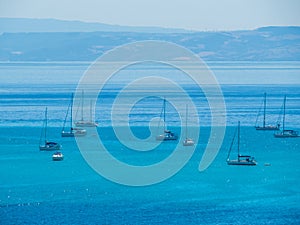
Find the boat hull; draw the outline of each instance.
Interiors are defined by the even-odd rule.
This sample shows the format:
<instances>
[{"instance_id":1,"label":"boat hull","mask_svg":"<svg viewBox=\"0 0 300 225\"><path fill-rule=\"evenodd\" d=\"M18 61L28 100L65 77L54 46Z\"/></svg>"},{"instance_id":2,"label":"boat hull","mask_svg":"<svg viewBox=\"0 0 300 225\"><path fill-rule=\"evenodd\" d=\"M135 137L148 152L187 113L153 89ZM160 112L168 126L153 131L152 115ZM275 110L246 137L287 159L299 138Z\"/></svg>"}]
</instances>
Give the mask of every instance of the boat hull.
<instances>
[{"instance_id":1,"label":"boat hull","mask_svg":"<svg viewBox=\"0 0 300 225\"><path fill-rule=\"evenodd\" d=\"M228 160L227 163L229 165L235 165L239 166L237 165L244 166L253 166L257 165L257 162L255 161L239 160Z\"/></svg>"},{"instance_id":2,"label":"boat hull","mask_svg":"<svg viewBox=\"0 0 300 225\"><path fill-rule=\"evenodd\" d=\"M279 134L274 134L274 137L277 138L296 138L300 137L299 135L293 135Z\"/></svg>"},{"instance_id":3,"label":"boat hull","mask_svg":"<svg viewBox=\"0 0 300 225\"><path fill-rule=\"evenodd\" d=\"M85 136L86 134L86 130L78 130L69 132L62 131L61 136L64 137L78 137Z\"/></svg>"},{"instance_id":4,"label":"boat hull","mask_svg":"<svg viewBox=\"0 0 300 225\"><path fill-rule=\"evenodd\" d=\"M279 127L273 126L268 126L264 127L255 127L256 130L269 131L275 130L279 130Z\"/></svg>"},{"instance_id":5,"label":"boat hull","mask_svg":"<svg viewBox=\"0 0 300 225\"><path fill-rule=\"evenodd\" d=\"M160 135L156 137L156 140L159 141L173 141L178 139L177 136L170 136Z\"/></svg>"},{"instance_id":6,"label":"boat hull","mask_svg":"<svg viewBox=\"0 0 300 225\"><path fill-rule=\"evenodd\" d=\"M97 127L98 125L99 124L89 121L78 121L80 122L76 122L75 125L78 127Z\"/></svg>"},{"instance_id":7,"label":"boat hull","mask_svg":"<svg viewBox=\"0 0 300 225\"><path fill-rule=\"evenodd\" d=\"M275 133L274 136L276 138L295 138L300 137L297 131L291 130L285 130L279 133Z\"/></svg>"},{"instance_id":8,"label":"boat hull","mask_svg":"<svg viewBox=\"0 0 300 225\"><path fill-rule=\"evenodd\" d=\"M60 152L58 152L52 155L52 160L55 161L62 161L64 158L63 154Z\"/></svg>"},{"instance_id":9,"label":"boat hull","mask_svg":"<svg viewBox=\"0 0 300 225\"><path fill-rule=\"evenodd\" d=\"M178 138L176 134L168 130L167 130L162 134L157 136L156 139L158 141L173 141L178 139Z\"/></svg>"},{"instance_id":10,"label":"boat hull","mask_svg":"<svg viewBox=\"0 0 300 225\"><path fill-rule=\"evenodd\" d=\"M74 133L70 132L62 132L61 135L63 137L74 137Z\"/></svg>"},{"instance_id":11,"label":"boat hull","mask_svg":"<svg viewBox=\"0 0 300 225\"><path fill-rule=\"evenodd\" d=\"M61 145L57 143L53 142L49 142L45 143L45 145L40 145L39 147L40 151L48 151L59 150L61 149Z\"/></svg>"},{"instance_id":12,"label":"boat hull","mask_svg":"<svg viewBox=\"0 0 300 225\"><path fill-rule=\"evenodd\" d=\"M63 157L57 157L53 156L52 159L54 161L62 161L63 159Z\"/></svg>"},{"instance_id":13,"label":"boat hull","mask_svg":"<svg viewBox=\"0 0 300 225\"><path fill-rule=\"evenodd\" d=\"M183 141L183 146L194 146L194 141L190 139L185 139L187 140Z\"/></svg>"}]
</instances>

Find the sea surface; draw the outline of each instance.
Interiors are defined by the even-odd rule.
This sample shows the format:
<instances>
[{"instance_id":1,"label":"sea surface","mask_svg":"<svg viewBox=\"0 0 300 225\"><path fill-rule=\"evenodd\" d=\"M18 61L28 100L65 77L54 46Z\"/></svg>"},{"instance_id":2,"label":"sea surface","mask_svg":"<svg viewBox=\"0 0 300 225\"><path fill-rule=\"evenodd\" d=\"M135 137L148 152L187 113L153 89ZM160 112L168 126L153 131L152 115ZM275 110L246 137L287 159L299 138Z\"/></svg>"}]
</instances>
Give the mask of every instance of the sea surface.
<instances>
[{"instance_id":1,"label":"sea surface","mask_svg":"<svg viewBox=\"0 0 300 225\"><path fill-rule=\"evenodd\" d=\"M128 126L138 138L147 138L152 134L148 124L157 122L157 134L161 131L163 99L154 95L166 90L166 122L168 129L176 132L179 136L184 136L186 131L185 122L192 137L192 130L201 128L192 157L178 173L160 183L144 186L127 186L110 181L99 174L86 162L80 151L74 138L61 138L60 135L71 98L71 94L75 92L78 83L91 63L83 62L47 62L43 63L31 62L0 62L0 224L300 224L300 138L278 139L273 137L273 131L255 131L255 123L262 124L261 108L263 99L263 93L267 92L267 124L282 123L282 111L283 97L287 95L285 128L300 131L300 62L209 62L208 67L213 71L220 86L225 107L222 117L226 123L224 139L216 157L207 169L200 172L198 168L211 134L213 118L207 96L211 95L215 98L219 98L214 91L207 93L176 69L163 65L144 64L130 67L120 71L107 81L93 106L91 117L99 124L97 131L109 153L122 162L137 166L145 166L157 163L168 157L181 142L164 142L151 151L141 152L133 150L120 143L114 129ZM158 76L174 80L191 98L197 113L190 111L186 121L177 111L176 104L185 113L186 103L182 98L182 94L156 84L150 95L144 87L132 90L124 96L118 96L131 81L143 76ZM249 154L257 159L258 165L253 167L237 166L227 166L226 159L239 120L241 124L241 154ZM39 146L46 106L48 110L48 121L47 138L59 142L63 147L64 160L59 162L52 161L53 152L39 151ZM119 107L112 119L112 112L116 98L124 98L124 107ZM73 113L73 122L81 117L80 106L74 104ZM84 118L90 117L88 91L85 98ZM131 112L124 111L128 103L132 103ZM148 96L137 100L137 93ZM235 158L236 146L230 156ZM148 142L155 143L154 137Z\"/></svg>"}]
</instances>

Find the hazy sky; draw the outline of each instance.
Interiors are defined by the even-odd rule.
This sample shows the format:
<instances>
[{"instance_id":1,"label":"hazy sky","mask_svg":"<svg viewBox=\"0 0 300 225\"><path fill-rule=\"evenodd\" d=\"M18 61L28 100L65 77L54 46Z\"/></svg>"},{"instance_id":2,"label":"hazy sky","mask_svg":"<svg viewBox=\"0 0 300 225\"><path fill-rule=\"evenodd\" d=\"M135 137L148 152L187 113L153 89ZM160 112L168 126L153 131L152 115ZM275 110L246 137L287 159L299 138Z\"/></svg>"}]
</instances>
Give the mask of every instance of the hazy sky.
<instances>
[{"instance_id":1,"label":"hazy sky","mask_svg":"<svg viewBox=\"0 0 300 225\"><path fill-rule=\"evenodd\" d=\"M201 30L230 30L255 28L263 26L276 25L296 25L300 26L300 0L189 0L105 0L21 0L0 0L0 17L51 18L66 20L75 20L113 24L137 26L155 26L192 29Z\"/></svg>"}]
</instances>

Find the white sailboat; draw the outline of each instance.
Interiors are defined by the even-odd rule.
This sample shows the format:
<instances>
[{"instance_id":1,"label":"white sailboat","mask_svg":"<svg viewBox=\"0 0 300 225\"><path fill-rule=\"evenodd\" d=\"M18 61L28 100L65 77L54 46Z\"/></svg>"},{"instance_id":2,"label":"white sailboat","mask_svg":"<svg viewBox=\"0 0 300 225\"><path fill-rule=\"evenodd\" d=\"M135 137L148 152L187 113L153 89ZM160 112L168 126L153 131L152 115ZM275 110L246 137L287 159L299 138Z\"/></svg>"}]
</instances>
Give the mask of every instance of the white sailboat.
<instances>
[{"instance_id":1,"label":"white sailboat","mask_svg":"<svg viewBox=\"0 0 300 225\"><path fill-rule=\"evenodd\" d=\"M75 122L75 126L80 127L96 127L99 125L93 121L92 118L92 101L90 101L90 111L89 120L84 120L84 91L82 91L81 105L80 109L81 107L81 118L80 120Z\"/></svg>"},{"instance_id":2,"label":"white sailboat","mask_svg":"<svg viewBox=\"0 0 300 225\"><path fill-rule=\"evenodd\" d=\"M193 139L188 137L188 129L187 125L188 117L188 105L186 105L186 116L185 127L185 131L186 137L184 141L183 142L183 146L192 146L194 145L194 141Z\"/></svg>"},{"instance_id":3,"label":"white sailboat","mask_svg":"<svg viewBox=\"0 0 300 225\"><path fill-rule=\"evenodd\" d=\"M73 95L72 93L71 101L68 107L66 115L64 122L63 127L61 134L62 137L70 137L81 136L85 136L86 134L86 130L81 128L73 128L72 119L72 113L73 99ZM65 130L66 123L68 116L69 111L71 111L70 116L70 130Z\"/></svg>"},{"instance_id":4,"label":"white sailboat","mask_svg":"<svg viewBox=\"0 0 300 225\"><path fill-rule=\"evenodd\" d=\"M235 133L229 150L227 158L227 164L230 165L250 166L254 166L257 165L257 162L256 162L254 157L247 155L241 155L240 152L240 121L238 122L237 133L237 139L238 137L237 144L237 158L235 159L230 159L230 153L231 153L235 138L236 134L236 131Z\"/></svg>"},{"instance_id":5,"label":"white sailboat","mask_svg":"<svg viewBox=\"0 0 300 225\"><path fill-rule=\"evenodd\" d=\"M164 98L163 105L163 113L164 129L164 133L157 136L156 139L156 140L161 141L166 141L177 140L178 138L177 134L176 134L171 131L166 129L166 101Z\"/></svg>"},{"instance_id":6,"label":"white sailboat","mask_svg":"<svg viewBox=\"0 0 300 225\"><path fill-rule=\"evenodd\" d=\"M274 137L277 138L291 138L300 137L298 131L293 130L289 130L285 129L285 122L286 106L286 96L284 96L283 107L283 111L282 126L282 130L276 133L274 133Z\"/></svg>"},{"instance_id":7,"label":"white sailboat","mask_svg":"<svg viewBox=\"0 0 300 225\"><path fill-rule=\"evenodd\" d=\"M44 125L41 133L39 149L42 151L46 151L59 150L61 147L61 145L57 143L52 141L48 141L47 138L47 132L48 120L47 115L48 113L47 106L45 110L45 114Z\"/></svg>"},{"instance_id":8,"label":"white sailboat","mask_svg":"<svg viewBox=\"0 0 300 225\"><path fill-rule=\"evenodd\" d=\"M265 130L263 131L270 130L279 130L279 124L275 125L266 125L266 108L267 98L267 94L265 93L264 92L263 108L263 122L262 126L257 125L258 120L260 113L260 112L258 113L256 121L255 129L258 130Z\"/></svg>"}]
</instances>

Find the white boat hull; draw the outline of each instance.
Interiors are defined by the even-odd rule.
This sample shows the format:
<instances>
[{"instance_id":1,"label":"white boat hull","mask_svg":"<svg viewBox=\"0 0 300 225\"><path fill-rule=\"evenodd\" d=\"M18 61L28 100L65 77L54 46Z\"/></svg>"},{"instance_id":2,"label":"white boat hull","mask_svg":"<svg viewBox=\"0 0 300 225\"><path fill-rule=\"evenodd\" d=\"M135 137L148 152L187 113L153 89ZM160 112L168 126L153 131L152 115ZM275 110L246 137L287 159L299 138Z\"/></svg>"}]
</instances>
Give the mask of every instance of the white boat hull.
<instances>
[{"instance_id":1,"label":"white boat hull","mask_svg":"<svg viewBox=\"0 0 300 225\"><path fill-rule=\"evenodd\" d=\"M256 126L255 129L258 130L270 131L271 130L279 130L279 127L277 126L268 126L262 127Z\"/></svg>"},{"instance_id":2,"label":"white boat hull","mask_svg":"<svg viewBox=\"0 0 300 225\"><path fill-rule=\"evenodd\" d=\"M79 121L74 124L78 127L97 127L98 125L98 124L91 121Z\"/></svg>"},{"instance_id":3,"label":"white boat hull","mask_svg":"<svg viewBox=\"0 0 300 225\"><path fill-rule=\"evenodd\" d=\"M297 131L291 130L284 130L284 131L277 133L274 134L274 137L279 138L293 138L300 137Z\"/></svg>"},{"instance_id":4,"label":"white boat hull","mask_svg":"<svg viewBox=\"0 0 300 225\"><path fill-rule=\"evenodd\" d=\"M64 137L78 137L85 136L87 132L85 131L87 130L79 129L75 129L74 127L73 131L69 132L62 131L61 136Z\"/></svg>"},{"instance_id":5,"label":"white boat hull","mask_svg":"<svg viewBox=\"0 0 300 225\"><path fill-rule=\"evenodd\" d=\"M56 153L52 155L52 160L55 161L62 161L64 158L63 154L59 152L60 153Z\"/></svg>"},{"instance_id":6,"label":"white boat hull","mask_svg":"<svg viewBox=\"0 0 300 225\"><path fill-rule=\"evenodd\" d=\"M242 160L228 160L227 163L229 165L234 165L249 166L253 166L257 165L257 162L253 160L252 161Z\"/></svg>"},{"instance_id":7,"label":"white boat hull","mask_svg":"<svg viewBox=\"0 0 300 225\"><path fill-rule=\"evenodd\" d=\"M191 139L187 139L183 141L183 146L194 146L194 141Z\"/></svg>"}]
</instances>

